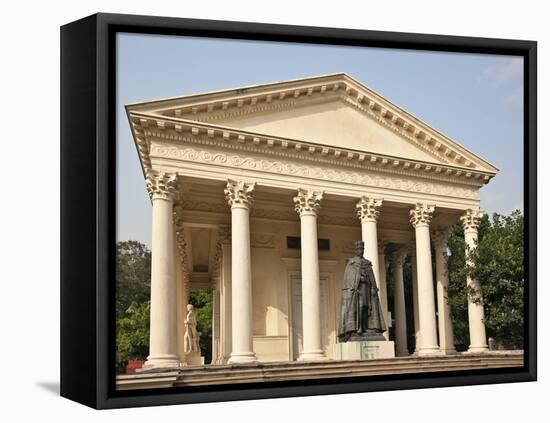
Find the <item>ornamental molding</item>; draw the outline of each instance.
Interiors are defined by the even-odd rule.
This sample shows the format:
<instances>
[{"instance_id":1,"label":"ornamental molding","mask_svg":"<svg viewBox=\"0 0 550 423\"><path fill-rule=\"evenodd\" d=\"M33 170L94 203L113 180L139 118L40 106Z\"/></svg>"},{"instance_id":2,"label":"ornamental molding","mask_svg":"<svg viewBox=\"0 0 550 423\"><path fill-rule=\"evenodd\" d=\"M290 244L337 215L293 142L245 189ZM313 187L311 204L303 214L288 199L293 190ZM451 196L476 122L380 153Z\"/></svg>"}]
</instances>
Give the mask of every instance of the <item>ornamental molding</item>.
<instances>
[{"instance_id":1,"label":"ornamental molding","mask_svg":"<svg viewBox=\"0 0 550 423\"><path fill-rule=\"evenodd\" d=\"M255 187L255 183L249 183L241 181L228 180L224 192L228 205L232 208L244 208L249 209L253 202L252 193Z\"/></svg>"},{"instance_id":2,"label":"ornamental molding","mask_svg":"<svg viewBox=\"0 0 550 423\"><path fill-rule=\"evenodd\" d=\"M157 172L153 170L149 170L146 175L146 180L147 190L151 199L166 199L177 200L179 195L177 174L171 173Z\"/></svg>"},{"instance_id":3,"label":"ornamental molding","mask_svg":"<svg viewBox=\"0 0 550 423\"><path fill-rule=\"evenodd\" d=\"M171 159L196 163L209 164L249 170L329 181L360 185L364 187L387 188L409 192L438 195L473 200L479 200L479 193L478 186L474 186L462 184L458 185L447 180L439 180L434 178L430 180L423 180L419 178L411 179L400 173L385 174L344 169L340 169L329 166L313 165L306 163L290 160L275 160L260 156L200 148L177 146L153 146L152 153L154 157Z\"/></svg>"},{"instance_id":4,"label":"ornamental molding","mask_svg":"<svg viewBox=\"0 0 550 423\"><path fill-rule=\"evenodd\" d=\"M231 226L229 225L222 224L218 226L218 237L216 242L212 273L211 280L212 287L215 289L219 289L219 285L221 281L221 264L223 253L223 245L231 244Z\"/></svg>"},{"instance_id":5,"label":"ornamental molding","mask_svg":"<svg viewBox=\"0 0 550 423\"><path fill-rule=\"evenodd\" d=\"M361 152L349 149L310 143L296 140L268 136L218 127L212 129L202 126L196 122L188 122L186 127L176 125L172 131L167 125L145 130L143 134L147 148L147 160L142 162L144 169L151 165L151 157L158 153L158 149L178 147L182 144L196 144L219 148L226 150L235 150L256 153L264 156L274 156L326 164L343 167L350 167L387 173L406 175L416 177L448 181L479 187L488 182L493 175L472 169L466 169L449 165L401 158L370 152ZM154 140L158 140L156 145L152 145Z\"/></svg>"},{"instance_id":6,"label":"ornamental molding","mask_svg":"<svg viewBox=\"0 0 550 423\"><path fill-rule=\"evenodd\" d=\"M357 214L361 222L373 221L375 222L378 220L383 201L382 199L376 199L363 196L356 205Z\"/></svg>"},{"instance_id":7,"label":"ornamental molding","mask_svg":"<svg viewBox=\"0 0 550 423\"><path fill-rule=\"evenodd\" d=\"M335 74L240 88L168 99L126 105L128 113L143 113L152 116L171 118L183 121L188 120L197 122L212 121L256 113L263 113L275 110L299 107L305 103L332 101L336 97L400 135L409 142L446 163L455 163L465 168L481 167L487 169L494 175L498 170L497 168L397 106L345 73Z\"/></svg>"},{"instance_id":8,"label":"ornamental molding","mask_svg":"<svg viewBox=\"0 0 550 423\"><path fill-rule=\"evenodd\" d=\"M253 232L251 235L251 247L256 248L275 248L276 240L275 234L265 233L259 233Z\"/></svg>"},{"instance_id":9,"label":"ornamental molding","mask_svg":"<svg viewBox=\"0 0 550 423\"><path fill-rule=\"evenodd\" d=\"M295 211L301 216L311 214L317 216L319 210L321 206L321 202L323 197L323 192L321 191L310 190L299 188L297 195L293 198L295 206Z\"/></svg>"},{"instance_id":10,"label":"ornamental molding","mask_svg":"<svg viewBox=\"0 0 550 423\"><path fill-rule=\"evenodd\" d=\"M459 218L465 231L477 231L478 227L479 227L480 221L484 214L484 212L478 209L469 209Z\"/></svg>"},{"instance_id":11,"label":"ornamental molding","mask_svg":"<svg viewBox=\"0 0 550 423\"><path fill-rule=\"evenodd\" d=\"M410 218L410 222L414 228L421 226L429 226L431 220L433 216L435 210L435 206L417 203L414 208L410 210L409 214Z\"/></svg>"},{"instance_id":12,"label":"ornamental molding","mask_svg":"<svg viewBox=\"0 0 550 423\"><path fill-rule=\"evenodd\" d=\"M187 250L187 242L185 236L185 228L183 216L184 212L183 207L179 204L175 204L173 211L173 218L175 233L175 238L177 251L182 267L183 274L186 275L188 274L188 267L187 263L188 259Z\"/></svg>"}]
</instances>

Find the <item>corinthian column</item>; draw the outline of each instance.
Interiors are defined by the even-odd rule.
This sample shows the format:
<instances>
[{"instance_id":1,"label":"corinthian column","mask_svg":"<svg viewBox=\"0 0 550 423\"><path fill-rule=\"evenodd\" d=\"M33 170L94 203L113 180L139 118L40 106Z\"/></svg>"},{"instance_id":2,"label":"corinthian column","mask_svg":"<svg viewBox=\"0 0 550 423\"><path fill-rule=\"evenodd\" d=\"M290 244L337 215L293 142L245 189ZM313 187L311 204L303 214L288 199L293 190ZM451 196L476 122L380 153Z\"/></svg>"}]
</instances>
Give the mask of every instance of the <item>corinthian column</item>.
<instances>
[{"instance_id":1,"label":"corinthian column","mask_svg":"<svg viewBox=\"0 0 550 423\"><path fill-rule=\"evenodd\" d=\"M390 326L388 309L387 286L386 258L385 253L385 248L387 244L387 241L379 239L377 250L378 250L378 270L379 276L377 280L377 285L379 289L379 296L382 315L387 326L388 330L384 331L383 335L386 340L389 340L389 328Z\"/></svg>"},{"instance_id":2,"label":"corinthian column","mask_svg":"<svg viewBox=\"0 0 550 423\"><path fill-rule=\"evenodd\" d=\"M147 175L147 188L152 200L152 247L151 270L150 333L149 355L143 369L179 367L180 361L177 355L176 311L175 245L174 240L173 203L178 194L177 187L177 175L150 171Z\"/></svg>"},{"instance_id":3,"label":"corinthian column","mask_svg":"<svg viewBox=\"0 0 550 423\"><path fill-rule=\"evenodd\" d=\"M414 327L415 339L415 345L414 352L417 353L420 345L420 325L419 321L418 300L418 277L416 257L416 248L414 245L411 249L411 262L412 284L413 308Z\"/></svg>"},{"instance_id":4,"label":"corinthian column","mask_svg":"<svg viewBox=\"0 0 550 423\"><path fill-rule=\"evenodd\" d=\"M469 289L468 296L468 310L470 341L469 352L475 353L488 351L484 318L484 308L482 295L480 286L480 282L476 279L468 275L466 283ZM471 257L471 253L477 248L478 230L480 220L484 213L479 210L475 210L469 209L460 219L463 225L466 248L466 259L468 264L472 264Z\"/></svg>"},{"instance_id":5,"label":"corinthian column","mask_svg":"<svg viewBox=\"0 0 550 423\"><path fill-rule=\"evenodd\" d=\"M399 356L408 356L406 319L406 313L405 296L403 274L403 266L406 255L404 251L398 251L394 253L392 262L394 279L394 302L395 324L395 332L396 354Z\"/></svg>"},{"instance_id":6,"label":"corinthian column","mask_svg":"<svg viewBox=\"0 0 550 423\"><path fill-rule=\"evenodd\" d=\"M436 288L440 350L445 354L451 354L456 353L454 342L453 326L451 316L451 311L450 306L447 300L447 292L449 284L447 262L447 249L448 229L439 229L433 232L433 242L436 266Z\"/></svg>"},{"instance_id":7,"label":"corinthian column","mask_svg":"<svg viewBox=\"0 0 550 423\"><path fill-rule=\"evenodd\" d=\"M232 258L231 253L231 228L227 225L219 225L220 257L220 312L221 316L220 321L220 333L221 351L219 364L225 364L229 360L232 347L232 333L231 272L231 262Z\"/></svg>"},{"instance_id":8,"label":"corinthian column","mask_svg":"<svg viewBox=\"0 0 550 423\"><path fill-rule=\"evenodd\" d=\"M301 361L326 359L321 339L320 290L317 226L317 216L324 193L311 190L299 189L298 194L294 197L295 209L300 216L301 228L301 256L302 302L303 349L297 359Z\"/></svg>"},{"instance_id":9,"label":"corinthian column","mask_svg":"<svg viewBox=\"0 0 550 423\"><path fill-rule=\"evenodd\" d=\"M439 353L439 348L437 336L434 293L431 253L430 234L429 226L435 207L421 204L417 204L410 212L410 221L415 229L417 268L417 282L419 321L421 335L418 351L418 356L435 354Z\"/></svg>"},{"instance_id":10,"label":"corinthian column","mask_svg":"<svg viewBox=\"0 0 550 423\"><path fill-rule=\"evenodd\" d=\"M382 200L370 198L363 196L356 205L357 214L361 222L362 237L365 247L364 257L371 262L378 287L380 290L380 275L378 247L377 222L382 204Z\"/></svg>"},{"instance_id":11,"label":"corinthian column","mask_svg":"<svg viewBox=\"0 0 550 423\"><path fill-rule=\"evenodd\" d=\"M252 194L255 184L229 180L224 191L227 201L231 208L231 229L232 263L231 269L232 275L232 351L228 363L245 363L258 361L253 350L252 314L252 290L249 209L252 201Z\"/></svg>"}]
</instances>

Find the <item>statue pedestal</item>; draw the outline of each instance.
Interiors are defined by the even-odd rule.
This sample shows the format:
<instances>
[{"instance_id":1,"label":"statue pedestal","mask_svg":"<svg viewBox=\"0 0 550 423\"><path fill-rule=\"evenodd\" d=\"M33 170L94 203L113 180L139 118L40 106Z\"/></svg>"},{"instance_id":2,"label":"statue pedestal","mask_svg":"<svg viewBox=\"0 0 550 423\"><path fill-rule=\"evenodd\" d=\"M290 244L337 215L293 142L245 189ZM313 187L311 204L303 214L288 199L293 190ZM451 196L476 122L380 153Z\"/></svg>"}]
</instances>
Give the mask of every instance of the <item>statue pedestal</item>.
<instances>
[{"instance_id":1,"label":"statue pedestal","mask_svg":"<svg viewBox=\"0 0 550 423\"><path fill-rule=\"evenodd\" d=\"M185 364L188 365L204 365L204 356L201 356L200 353L187 353L189 354L185 354Z\"/></svg>"},{"instance_id":2,"label":"statue pedestal","mask_svg":"<svg viewBox=\"0 0 550 423\"><path fill-rule=\"evenodd\" d=\"M395 352L394 341L351 341L333 344L333 359L338 360L366 360L370 359L395 358Z\"/></svg>"}]
</instances>

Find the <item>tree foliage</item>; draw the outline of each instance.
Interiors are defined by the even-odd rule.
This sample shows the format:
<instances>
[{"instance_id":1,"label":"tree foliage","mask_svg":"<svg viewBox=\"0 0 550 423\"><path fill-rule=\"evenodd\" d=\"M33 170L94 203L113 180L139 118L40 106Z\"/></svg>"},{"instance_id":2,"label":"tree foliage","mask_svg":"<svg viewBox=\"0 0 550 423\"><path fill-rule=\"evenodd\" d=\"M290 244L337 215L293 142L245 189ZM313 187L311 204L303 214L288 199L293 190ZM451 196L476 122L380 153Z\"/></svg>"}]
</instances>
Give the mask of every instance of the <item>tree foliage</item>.
<instances>
[{"instance_id":1,"label":"tree foliage","mask_svg":"<svg viewBox=\"0 0 550 423\"><path fill-rule=\"evenodd\" d=\"M486 214L481 220L478 232L478 243L474 250L466 252L463 231L459 225L453 226L449 239L449 247L452 254L449 260L449 280L448 300L451 306L456 341L467 345L469 339L467 305L468 295L474 301L483 301L484 305L487 336L492 337L500 344L507 348L522 348L523 343L524 311L524 217L520 211L515 211L508 216L493 214L491 219ZM480 281L481 292L474 292L466 287L466 278L469 274ZM466 264L466 254L470 257L472 265Z\"/></svg>"},{"instance_id":2,"label":"tree foliage","mask_svg":"<svg viewBox=\"0 0 550 423\"><path fill-rule=\"evenodd\" d=\"M147 302L150 297L151 254L150 250L143 244L137 241L123 241L117 243L116 254L116 313L117 319L124 317L128 308L133 303L141 304Z\"/></svg>"},{"instance_id":3,"label":"tree foliage","mask_svg":"<svg viewBox=\"0 0 550 423\"><path fill-rule=\"evenodd\" d=\"M122 241L117 243L116 260L116 360L118 368L123 368L129 359L145 359L148 354L149 346L150 300L151 252L145 245L137 241ZM212 313L212 293L204 290L195 290L190 292L189 303L193 304L197 319L197 330L201 332L200 343L201 350L207 364L211 359Z\"/></svg>"},{"instance_id":4,"label":"tree foliage","mask_svg":"<svg viewBox=\"0 0 550 423\"><path fill-rule=\"evenodd\" d=\"M129 359L145 359L148 353L149 345L149 329L150 301L139 304L133 302L126 311L124 317L119 318L116 323L116 331L117 335L116 344L116 359L117 365L123 367Z\"/></svg>"}]
</instances>

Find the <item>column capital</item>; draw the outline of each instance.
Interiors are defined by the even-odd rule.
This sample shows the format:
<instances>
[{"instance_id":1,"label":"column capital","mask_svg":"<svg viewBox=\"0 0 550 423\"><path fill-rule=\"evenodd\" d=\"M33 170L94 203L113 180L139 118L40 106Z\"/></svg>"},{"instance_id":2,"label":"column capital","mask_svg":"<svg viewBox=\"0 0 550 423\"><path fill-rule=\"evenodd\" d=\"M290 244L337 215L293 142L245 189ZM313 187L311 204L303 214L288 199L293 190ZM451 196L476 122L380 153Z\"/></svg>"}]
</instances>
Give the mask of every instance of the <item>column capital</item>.
<instances>
[{"instance_id":1,"label":"column capital","mask_svg":"<svg viewBox=\"0 0 550 423\"><path fill-rule=\"evenodd\" d=\"M221 244L230 244L231 242L231 225L221 224L219 225L218 226L218 242Z\"/></svg>"},{"instance_id":2,"label":"column capital","mask_svg":"<svg viewBox=\"0 0 550 423\"><path fill-rule=\"evenodd\" d=\"M431 220L433 216L435 209L435 205L430 205L419 203L417 203L414 208L411 209L409 213L410 218L410 222L414 228L422 226L429 226Z\"/></svg>"},{"instance_id":3,"label":"column capital","mask_svg":"<svg viewBox=\"0 0 550 423\"><path fill-rule=\"evenodd\" d=\"M318 191L310 190L299 188L297 195L293 198L295 206L295 210L300 216L307 215L313 215L317 216L318 212L320 208L323 197L323 191Z\"/></svg>"},{"instance_id":4,"label":"column capital","mask_svg":"<svg viewBox=\"0 0 550 423\"><path fill-rule=\"evenodd\" d=\"M361 222L370 221L377 222L383 202L383 199L376 199L365 196L362 196L356 205L357 214Z\"/></svg>"},{"instance_id":5,"label":"column capital","mask_svg":"<svg viewBox=\"0 0 550 423\"><path fill-rule=\"evenodd\" d=\"M177 200L179 194L177 173L172 173L158 172L150 169L146 174L146 186L151 199Z\"/></svg>"},{"instance_id":6,"label":"column capital","mask_svg":"<svg viewBox=\"0 0 550 423\"><path fill-rule=\"evenodd\" d=\"M431 236L434 248L438 252L446 252L448 244L448 239L450 232L450 228L437 228L432 231Z\"/></svg>"},{"instance_id":7,"label":"column capital","mask_svg":"<svg viewBox=\"0 0 550 423\"><path fill-rule=\"evenodd\" d=\"M477 232L478 226L479 228L480 221L484 214L484 212L478 209L468 209L460 218L464 231L473 231Z\"/></svg>"},{"instance_id":8,"label":"column capital","mask_svg":"<svg viewBox=\"0 0 550 423\"><path fill-rule=\"evenodd\" d=\"M392 262L399 267L403 267L406 257L408 253L405 249L399 249L392 254L391 259L392 257Z\"/></svg>"},{"instance_id":9,"label":"column capital","mask_svg":"<svg viewBox=\"0 0 550 423\"><path fill-rule=\"evenodd\" d=\"M228 203L231 208L244 208L249 209L253 202L252 193L255 187L255 183L249 183L242 181L228 180L226 187L224 190L225 196Z\"/></svg>"}]
</instances>

